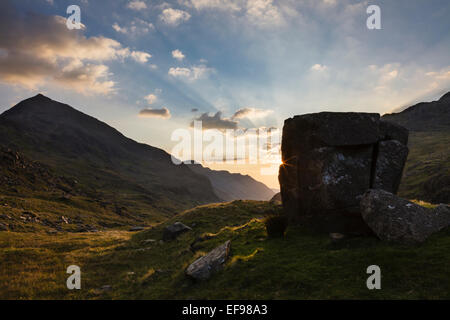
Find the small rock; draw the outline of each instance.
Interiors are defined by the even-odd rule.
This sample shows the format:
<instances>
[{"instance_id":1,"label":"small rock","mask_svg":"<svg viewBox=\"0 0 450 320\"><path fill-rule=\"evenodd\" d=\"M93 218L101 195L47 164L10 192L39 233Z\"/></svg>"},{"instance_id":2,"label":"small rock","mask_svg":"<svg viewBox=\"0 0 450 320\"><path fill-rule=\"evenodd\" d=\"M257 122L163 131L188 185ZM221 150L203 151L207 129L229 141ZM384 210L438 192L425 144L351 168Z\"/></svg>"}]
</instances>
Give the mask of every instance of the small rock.
<instances>
[{"instance_id":1,"label":"small rock","mask_svg":"<svg viewBox=\"0 0 450 320\"><path fill-rule=\"evenodd\" d=\"M186 270L186 274L191 277L197 280L205 280L209 279L212 274L222 269L223 265L229 256L230 252L231 245L231 241L229 240L225 242L225 243L211 251L206 255L198 259L191 264Z\"/></svg>"},{"instance_id":2,"label":"small rock","mask_svg":"<svg viewBox=\"0 0 450 320\"><path fill-rule=\"evenodd\" d=\"M180 222L175 222L175 223L164 228L163 235L163 240L166 241L175 239L177 237L184 232L192 230L191 228L187 226Z\"/></svg>"},{"instance_id":3,"label":"small rock","mask_svg":"<svg viewBox=\"0 0 450 320\"><path fill-rule=\"evenodd\" d=\"M145 239L147 240L143 240L142 243L145 244L155 243L157 240L153 239Z\"/></svg>"}]
</instances>

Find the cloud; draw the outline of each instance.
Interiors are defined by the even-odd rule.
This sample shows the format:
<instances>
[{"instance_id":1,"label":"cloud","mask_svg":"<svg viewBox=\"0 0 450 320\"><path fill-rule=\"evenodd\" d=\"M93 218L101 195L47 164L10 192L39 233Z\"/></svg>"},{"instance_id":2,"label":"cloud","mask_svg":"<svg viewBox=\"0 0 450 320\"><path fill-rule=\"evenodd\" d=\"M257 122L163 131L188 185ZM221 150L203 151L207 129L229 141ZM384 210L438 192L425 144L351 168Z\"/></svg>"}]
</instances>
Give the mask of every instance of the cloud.
<instances>
[{"instance_id":1,"label":"cloud","mask_svg":"<svg viewBox=\"0 0 450 320\"><path fill-rule=\"evenodd\" d=\"M328 68L327 66L319 64L314 64L310 69L313 71L322 72L327 70Z\"/></svg>"},{"instance_id":2,"label":"cloud","mask_svg":"<svg viewBox=\"0 0 450 320\"><path fill-rule=\"evenodd\" d=\"M232 117L232 119L240 119L247 118L251 119L258 118L263 118L267 116L273 112L273 110L266 110L258 109L250 107L245 107L247 108L242 108L236 111Z\"/></svg>"},{"instance_id":3,"label":"cloud","mask_svg":"<svg viewBox=\"0 0 450 320\"><path fill-rule=\"evenodd\" d=\"M273 0L180 0L179 2L187 7L196 9L197 10L220 10L228 13L235 19L237 19L245 24L256 25L262 28L285 25L285 16L294 17L298 17L298 12L293 7L293 1L278 1L276 5Z\"/></svg>"},{"instance_id":4,"label":"cloud","mask_svg":"<svg viewBox=\"0 0 450 320\"><path fill-rule=\"evenodd\" d=\"M141 10L146 9L147 7L146 3L144 1L134 0L132 1L131 1L127 4L127 8L138 11Z\"/></svg>"},{"instance_id":5,"label":"cloud","mask_svg":"<svg viewBox=\"0 0 450 320\"><path fill-rule=\"evenodd\" d=\"M109 79L111 75L107 67L103 62L115 60L123 61L127 57L144 64L152 55L139 51L133 51L121 45L118 41L101 36L88 38L83 35L82 31L68 30L66 26L66 19L59 16L50 16L34 14L20 14L7 2L1 2L0 9L0 81L9 84L35 89L50 82L84 94L95 93L107 94L114 91L115 83Z\"/></svg>"},{"instance_id":6,"label":"cloud","mask_svg":"<svg viewBox=\"0 0 450 320\"><path fill-rule=\"evenodd\" d=\"M150 94L144 97L145 101L146 100L148 104L152 104L156 102L157 100L157 96L154 94Z\"/></svg>"},{"instance_id":7,"label":"cloud","mask_svg":"<svg viewBox=\"0 0 450 320\"><path fill-rule=\"evenodd\" d=\"M273 4L273 0L247 0L247 11L246 15L249 21L257 25L264 26L280 25L284 23L283 17L278 7Z\"/></svg>"},{"instance_id":8,"label":"cloud","mask_svg":"<svg viewBox=\"0 0 450 320\"><path fill-rule=\"evenodd\" d=\"M217 113L210 117L208 113L204 113L199 117L194 120L198 121L202 121L202 128L205 129L237 129L238 125L238 122L231 119L223 118L222 117L222 113L223 112L219 111ZM192 121L191 126L192 128L194 124Z\"/></svg>"},{"instance_id":9,"label":"cloud","mask_svg":"<svg viewBox=\"0 0 450 320\"><path fill-rule=\"evenodd\" d=\"M115 82L108 80L109 71L108 67L104 65L86 64L81 63L77 66L75 62L75 66L66 66L60 73L55 75L56 80L70 88L78 92L85 93L93 93L102 94L111 93L114 89Z\"/></svg>"},{"instance_id":10,"label":"cloud","mask_svg":"<svg viewBox=\"0 0 450 320\"><path fill-rule=\"evenodd\" d=\"M177 26L181 23L189 20L191 16L188 12L182 10L170 8L165 8L160 15L160 19L165 23L171 26Z\"/></svg>"},{"instance_id":11,"label":"cloud","mask_svg":"<svg viewBox=\"0 0 450 320\"><path fill-rule=\"evenodd\" d=\"M172 57L180 61L182 61L185 57L185 55L179 50L177 49L172 51Z\"/></svg>"},{"instance_id":12,"label":"cloud","mask_svg":"<svg viewBox=\"0 0 450 320\"><path fill-rule=\"evenodd\" d=\"M132 52L131 53L131 58L132 58L137 62L141 63L145 63L152 57L151 54L145 52L139 51L134 51Z\"/></svg>"},{"instance_id":13,"label":"cloud","mask_svg":"<svg viewBox=\"0 0 450 320\"><path fill-rule=\"evenodd\" d=\"M139 112L139 117L146 118L158 118L167 119L171 118L171 114L169 110L165 107L164 107L160 109L154 109L150 108L144 109Z\"/></svg>"},{"instance_id":14,"label":"cloud","mask_svg":"<svg viewBox=\"0 0 450 320\"><path fill-rule=\"evenodd\" d=\"M128 33L128 29L127 28L123 28L121 27L116 23L114 23L113 26L112 26L115 31L121 33L125 34Z\"/></svg>"},{"instance_id":15,"label":"cloud","mask_svg":"<svg viewBox=\"0 0 450 320\"><path fill-rule=\"evenodd\" d=\"M169 75L176 78L183 79L181 80L193 81L207 77L210 74L214 72L214 69L208 67L204 65L197 65L199 66L194 66L190 68L184 67L171 67L168 72Z\"/></svg>"},{"instance_id":16,"label":"cloud","mask_svg":"<svg viewBox=\"0 0 450 320\"><path fill-rule=\"evenodd\" d=\"M146 34L152 30L154 29L154 25L151 23L146 21L139 18L135 18L127 27L121 27L116 21L112 26L113 28L116 32L129 35L136 36Z\"/></svg>"},{"instance_id":17,"label":"cloud","mask_svg":"<svg viewBox=\"0 0 450 320\"><path fill-rule=\"evenodd\" d=\"M188 7L194 8L198 10L207 9L215 9L235 11L239 11L243 8L242 7L241 1L231 0L185 0L180 2L182 3L182 4Z\"/></svg>"}]
</instances>

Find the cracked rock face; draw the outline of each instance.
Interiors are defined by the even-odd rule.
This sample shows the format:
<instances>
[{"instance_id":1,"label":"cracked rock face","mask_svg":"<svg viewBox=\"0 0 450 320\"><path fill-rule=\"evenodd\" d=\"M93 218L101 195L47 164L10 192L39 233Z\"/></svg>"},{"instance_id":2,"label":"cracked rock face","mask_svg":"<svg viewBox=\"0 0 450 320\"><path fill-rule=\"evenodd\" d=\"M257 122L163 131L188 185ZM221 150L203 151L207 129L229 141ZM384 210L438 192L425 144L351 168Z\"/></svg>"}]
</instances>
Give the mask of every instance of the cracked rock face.
<instances>
[{"instance_id":1,"label":"cracked rock face","mask_svg":"<svg viewBox=\"0 0 450 320\"><path fill-rule=\"evenodd\" d=\"M283 165L280 166L279 179L283 205L291 220L297 222L311 222L322 231L362 234L372 233L361 217L359 203L366 190L377 187L393 193L397 191L408 152L406 144L408 139L408 131L403 127L380 120L379 114L367 113L347 113L323 112L293 117L285 121L282 140L282 155Z\"/></svg>"},{"instance_id":2,"label":"cracked rock face","mask_svg":"<svg viewBox=\"0 0 450 320\"><path fill-rule=\"evenodd\" d=\"M404 199L398 197L390 193L383 190L370 190L365 193L361 202L361 213L364 220L381 240L403 244L411 244L422 243L432 234L450 226L450 210L448 206L443 204L433 209L429 209Z\"/></svg>"}]
</instances>

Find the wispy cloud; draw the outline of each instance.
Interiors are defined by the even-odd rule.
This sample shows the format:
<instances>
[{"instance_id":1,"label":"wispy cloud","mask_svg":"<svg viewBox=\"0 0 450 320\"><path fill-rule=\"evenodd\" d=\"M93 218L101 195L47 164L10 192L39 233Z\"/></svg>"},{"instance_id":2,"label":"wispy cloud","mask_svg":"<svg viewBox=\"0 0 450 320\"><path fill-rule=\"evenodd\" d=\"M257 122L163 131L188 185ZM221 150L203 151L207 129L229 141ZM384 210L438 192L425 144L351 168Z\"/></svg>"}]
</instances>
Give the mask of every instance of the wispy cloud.
<instances>
[{"instance_id":1,"label":"wispy cloud","mask_svg":"<svg viewBox=\"0 0 450 320\"><path fill-rule=\"evenodd\" d=\"M171 67L168 72L169 75L175 78L179 78L180 79L189 81L193 81L207 77L207 76L213 72L215 70L204 65L199 65L197 66L193 66L189 68L187 67Z\"/></svg>"},{"instance_id":2,"label":"wispy cloud","mask_svg":"<svg viewBox=\"0 0 450 320\"><path fill-rule=\"evenodd\" d=\"M112 27L116 32L133 36L143 35L146 34L155 28L153 24L139 18L135 18L128 26L120 26L116 21L112 26Z\"/></svg>"},{"instance_id":3,"label":"wispy cloud","mask_svg":"<svg viewBox=\"0 0 450 320\"><path fill-rule=\"evenodd\" d=\"M270 114L273 113L273 110L264 110L251 107L245 107L247 108L242 108L236 111L232 117L232 119L239 119L248 118L252 119L257 118L262 118L266 117Z\"/></svg>"}]
</instances>

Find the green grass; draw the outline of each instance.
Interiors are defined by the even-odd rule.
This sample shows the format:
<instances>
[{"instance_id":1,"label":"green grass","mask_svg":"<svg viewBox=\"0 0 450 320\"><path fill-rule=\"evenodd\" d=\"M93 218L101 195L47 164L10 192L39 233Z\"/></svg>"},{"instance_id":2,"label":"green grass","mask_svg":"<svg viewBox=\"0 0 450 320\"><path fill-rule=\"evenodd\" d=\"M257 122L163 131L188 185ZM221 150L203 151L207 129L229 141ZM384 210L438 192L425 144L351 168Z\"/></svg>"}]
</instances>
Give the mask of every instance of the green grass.
<instances>
[{"instance_id":1,"label":"green grass","mask_svg":"<svg viewBox=\"0 0 450 320\"><path fill-rule=\"evenodd\" d=\"M419 199L434 203L448 203L450 198L450 132L448 131L423 132L411 132L409 139L409 153L399 191L399 196L409 199Z\"/></svg>"},{"instance_id":2,"label":"green grass","mask_svg":"<svg viewBox=\"0 0 450 320\"><path fill-rule=\"evenodd\" d=\"M450 229L445 230L429 238L423 245L410 247L387 244L373 238L349 238L337 243L331 242L328 235L314 234L301 227L289 227L285 239L268 239L262 217L278 208L268 202L236 201L231 203L207 205L188 210L162 224L138 233L111 231L92 234L75 234L71 233L54 235L23 233L0 232L0 298L49 299L53 298L70 299L450 299ZM232 240L231 256L224 269L205 282L195 282L184 275L185 268L198 257L227 240ZM164 225L180 221L194 228L171 242L160 242ZM66 269L69 264L80 265L82 272L82 289L76 292L65 289ZM382 290L368 290L366 286L366 268L373 264L380 265L382 274ZM205 240L195 244L195 252L190 251L190 246L197 238L206 235ZM99 290L103 285L112 285L112 291ZM144 242L149 239L158 240L153 242Z\"/></svg>"}]
</instances>

